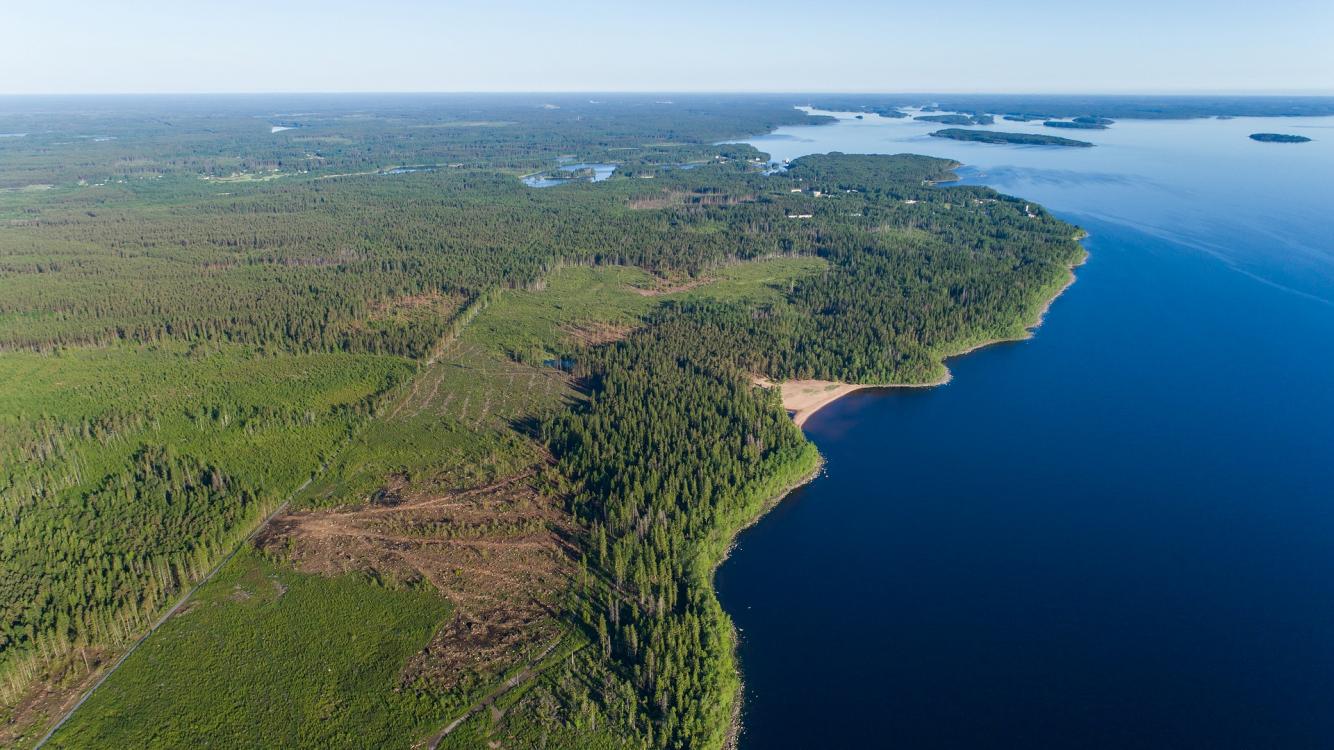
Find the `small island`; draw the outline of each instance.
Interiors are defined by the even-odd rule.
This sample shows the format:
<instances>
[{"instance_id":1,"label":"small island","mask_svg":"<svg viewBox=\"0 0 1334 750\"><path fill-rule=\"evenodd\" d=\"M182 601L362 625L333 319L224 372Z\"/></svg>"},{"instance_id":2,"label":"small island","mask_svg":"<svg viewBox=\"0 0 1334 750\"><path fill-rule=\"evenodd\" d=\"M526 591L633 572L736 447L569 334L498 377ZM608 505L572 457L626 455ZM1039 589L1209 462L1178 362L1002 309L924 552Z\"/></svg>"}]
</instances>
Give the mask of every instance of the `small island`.
<instances>
[{"instance_id":1,"label":"small island","mask_svg":"<svg viewBox=\"0 0 1334 750\"><path fill-rule=\"evenodd\" d=\"M1091 147L1095 144L1088 142L1048 135L998 131L986 131L957 128L948 128L930 133L931 136L963 141L970 141L999 144L1036 145L1070 147Z\"/></svg>"},{"instance_id":2,"label":"small island","mask_svg":"<svg viewBox=\"0 0 1334 750\"><path fill-rule=\"evenodd\" d=\"M944 114L940 115L921 115L914 117L915 120L952 125L971 125L975 124L974 118L968 115L956 114Z\"/></svg>"},{"instance_id":3,"label":"small island","mask_svg":"<svg viewBox=\"0 0 1334 750\"><path fill-rule=\"evenodd\" d=\"M1050 120L1043 123L1045 127L1072 129L1107 129L1107 125L1101 122L1091 121L1091 118L1087 119L1083 118L1077 118L1071 121L1057 120Z\"/></svg>"},{"instance_id":4,"label":"small island","mask_svg":"<svg viewBox=\"0 0 1334 750\"><path fill-rule=\"evenodd\" d=\"M875 114L885 118L902 119L910 117L907 113L901 111L895 107L885 106L872 106L869 105L856 108L861 112L866 113Z\"/></svg>"},{"instance_id":5,"label":"small island","mask_svg":"<svg viewBox=\"0 0 1334 750\"><path fill-rule=\"evenodd\" d=\"M1299 135L1271 133L1254 133L1249 136L1250 139L1261 142L1274 143L1302 143L1312 141L1309 137Z\"/></svg>"}]
</instances>

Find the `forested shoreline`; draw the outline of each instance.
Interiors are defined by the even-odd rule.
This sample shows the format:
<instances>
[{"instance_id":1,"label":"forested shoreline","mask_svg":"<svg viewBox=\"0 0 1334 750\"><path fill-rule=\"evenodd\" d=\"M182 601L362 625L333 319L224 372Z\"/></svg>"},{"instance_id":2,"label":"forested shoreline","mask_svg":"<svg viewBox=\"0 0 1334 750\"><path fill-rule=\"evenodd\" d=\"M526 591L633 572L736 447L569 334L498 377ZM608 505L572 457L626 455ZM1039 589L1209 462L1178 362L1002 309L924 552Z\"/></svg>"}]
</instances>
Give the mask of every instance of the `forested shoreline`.
<instances>
[{"instance_id":1,"label":"forested shoreline","mask_svg":"<svg viewBox=\"0 0 1334 750\"><path fill-rule=\"evenodd\" d=\"M982 342L1019 336L1083 256L1072 228L1033 205L982 187L947 186L956 163L920 156L811 155L774 174L753 147L714 143L806 117L786 103L698 98L671 105L631 98L609 104L479 97L444 106L422 101L263 119L244 110L31 114L0 126L18 132L38 121L58 123L32 141L7 143L0 197L0 403L0 496L11 524L0 545L5 588L0 655L11 741L27 744L81 684L294 490L315 478L258 556L239 555L197 599L150 640L152 657L135 655L53 739L54 746L170 743L121 718L147 710L148 661L194 671L199 694L171 696L172 738L195 742L208 724L250 718L192 714L227 689L228 674L191 663L197 622L224 633L241 626L232 608L256 605L280 620L297 615L301 575L335 576L350 602L398 597L435 612L415 592L434 592L454 606L402 671L391 704L412 721L382 728L386 738L447 721L539 654L561 654L507 696L502 720L475 713L441 748L503 735L530 746L720 748L739 697L730 624L712 592L712 571L737 531L818 465L818 454L755 376L887 384L935 381L947 356ZM517 177L574 160L615 162L613 179L532 189ZM453 550L482 576L542 576L488 593L427 555L400 551L417 540ZM374 525L354 540L307 520L327 508ZM436 517L437 498L482 498L467 516ZM303 682L289 699L318 701L337 686ZM275 680L307 670L296 661L273 667ZM349 653L336 660L353 674L368 674ZM463 617L477 617L480 637L460 630ZM271 134L267 120L300 126ZM511 644L508 658L488 638Z\"/></svg>"}]
</instances>

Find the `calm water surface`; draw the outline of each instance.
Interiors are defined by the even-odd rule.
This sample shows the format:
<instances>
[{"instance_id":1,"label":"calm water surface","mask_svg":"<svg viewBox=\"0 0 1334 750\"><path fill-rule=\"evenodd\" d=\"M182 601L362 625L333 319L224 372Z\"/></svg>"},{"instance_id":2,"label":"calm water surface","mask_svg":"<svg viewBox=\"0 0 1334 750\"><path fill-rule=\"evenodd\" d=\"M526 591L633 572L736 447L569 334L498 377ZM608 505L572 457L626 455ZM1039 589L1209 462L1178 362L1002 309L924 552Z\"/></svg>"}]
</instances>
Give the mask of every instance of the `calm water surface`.
<instances>
[{"instance_id":1,"label":"calm water surface","mask_svg":"<svg viewBox=\"0 0 1334 750\"><path fill-rule=\"evenodd\" d=\"M806 428L827 459L826 472L745 534L717 577L720 598L740 629L746 701L742 749L853 747L958 748L1334 748L1334 119L1133 121L1073 135L1099 144L1088 150L942 142L925 135L939 125L867 118L820 127L791 127L750 142L780 159L828 151L932 154L965 162L965 180L1031 198L1090 231L1090 260L1032 341L988 348L951 363L955 381L938 389L855 393L811 418ZM1308 145L1260 144L1245 137L1251 132L1291 132L1317 139ZM1038 124L998 123L993 129L1043 132Z\"/></svg>"},{"instance_id":2,"label":"calm water surface","mask_svg":"<svg viewBox=\"0 0 1334 750\"><path fill-rule=\"evenodd\" d=\"M565 164L559 167L560 172L572 173L584 169L591 170L592 174L588 179L592 182L600 182L610 178L617 166L613 164L589 163ZM522 178L523 183L529 187L540 188L552 187L568 183L575 178L563 177L556 177L546 174L537 174Z\"/></svg>"}]
</instances>

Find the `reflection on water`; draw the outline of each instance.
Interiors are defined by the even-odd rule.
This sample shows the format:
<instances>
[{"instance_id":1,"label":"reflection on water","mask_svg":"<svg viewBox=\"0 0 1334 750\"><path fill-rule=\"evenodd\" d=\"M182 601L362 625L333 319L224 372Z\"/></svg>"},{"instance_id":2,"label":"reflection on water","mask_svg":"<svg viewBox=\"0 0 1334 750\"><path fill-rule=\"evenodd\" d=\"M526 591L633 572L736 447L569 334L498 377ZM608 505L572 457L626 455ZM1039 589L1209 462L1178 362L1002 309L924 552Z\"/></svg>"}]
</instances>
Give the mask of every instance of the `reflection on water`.
<instances>
[{"instance_id":1,"label":"reflection on water","mask_svg":"<svg viewBox=\"0 0 1334 750\"><path fill-rule=\"evenodd\" d=\"M571 174L567 177L560 177L549 174L540 174L527 176L521 179L526 186L537 188L544 188L556 186L580 179L585 179L591 182L598 182L608 179L616 169L616 165L612 164L590 163L579 163L575 164L565 164L559 167L557 171Z\"/></svg>"}]
</instances>

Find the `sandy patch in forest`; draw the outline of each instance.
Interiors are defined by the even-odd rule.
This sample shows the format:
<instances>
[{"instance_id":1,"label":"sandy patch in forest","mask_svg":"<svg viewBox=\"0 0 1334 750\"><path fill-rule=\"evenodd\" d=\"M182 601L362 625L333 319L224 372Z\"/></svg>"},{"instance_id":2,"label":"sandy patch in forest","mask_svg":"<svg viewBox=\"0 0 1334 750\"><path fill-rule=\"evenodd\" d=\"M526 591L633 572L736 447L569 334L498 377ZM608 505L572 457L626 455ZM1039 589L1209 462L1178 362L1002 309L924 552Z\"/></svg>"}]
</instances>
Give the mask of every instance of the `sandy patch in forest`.
<instances>
[{"instance_id":1,"label":"sandy patch in forest","mask_svg":"<svg viewBox=\"0 0 1334 750\"><path fill-rule=\"evenodd\" d=\"M789 380L776 383L764 377L754 377L751 382L765 388L779 387L784 408L792 414L794 421L800 428L812 414L832 402L854 391L873 386L861 385L814 379Z\"/></svg>"}]
</instances>

